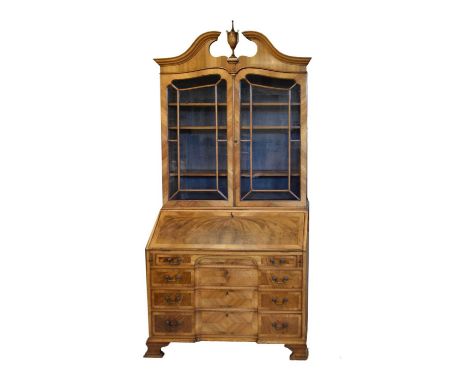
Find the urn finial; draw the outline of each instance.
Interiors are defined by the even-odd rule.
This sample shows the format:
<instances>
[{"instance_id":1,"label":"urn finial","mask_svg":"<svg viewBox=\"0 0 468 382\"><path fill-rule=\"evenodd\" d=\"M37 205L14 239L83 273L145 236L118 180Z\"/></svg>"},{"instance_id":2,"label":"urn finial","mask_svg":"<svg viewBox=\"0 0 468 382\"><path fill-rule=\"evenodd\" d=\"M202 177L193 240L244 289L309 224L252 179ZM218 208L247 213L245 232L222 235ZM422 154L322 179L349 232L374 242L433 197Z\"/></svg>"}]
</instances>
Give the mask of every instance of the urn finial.
<instances>
[{"instance_id":1,"label":"urn finial","mask_svg":"<svg viewBox=\"0 0 468 382\"><path fill-rule=\"evenodd\" d=\"M227 37L228 43L232 51L231 55L228 59L228 61L238 61L238 59L235 55L234 51L238 43L239 39L238 34L239 36L238 30L237 33L234 29L234 22L232 19L232 27L230 31L226 31L227 33Z\"/></svg>"}]
</instances>

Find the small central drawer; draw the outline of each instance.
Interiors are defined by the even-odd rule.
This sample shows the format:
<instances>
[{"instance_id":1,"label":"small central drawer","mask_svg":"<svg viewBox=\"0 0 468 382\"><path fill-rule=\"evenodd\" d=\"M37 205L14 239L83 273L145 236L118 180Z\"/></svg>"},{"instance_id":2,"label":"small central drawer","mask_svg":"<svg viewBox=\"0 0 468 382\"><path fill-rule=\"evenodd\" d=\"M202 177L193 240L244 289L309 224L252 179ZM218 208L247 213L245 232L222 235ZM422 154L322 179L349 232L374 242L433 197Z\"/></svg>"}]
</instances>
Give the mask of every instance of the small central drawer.
<instances>
[{"instance_id":1,"label":"small central drawer","mask_svg":"<svg viewBox=\"0 0 468 382\"><path fill-rule=\"evenodd\" d=\"M223 289L201 289L196 291L196 304L197 308L232 308L255 309L257 306L257 291L250 289L239 289L235 290Z\"/></svg>"},{"instance_id":2,"label":"small central drawer","mask_svg":"<svg viewBox=\"0 0 468 382\"><path fill-rule=\"evenodd\" d=\"M240 312L218 311L199 311L197 314L197 333L204 335L213 335L242 336L257 335L257 312Z\"/></svg>"},{"instance_id":3,"label":"small central drawer","mask_svg":"<svg viewBox=\"0 0 468 382\"><path fill-rule=\"evenodd\" d=\"M175 286L191 286L193 278L193 270L187 269L173 270L175 269L151 269L151 286L162 286L166 287Z\"/></svg>"},{"instance_id":4,"label":"small central drawer","mask_svg":"<svg viewBox=\"0 0 468 382\"><path fill-rule=\"evenodd\" d=\"M253 287L257 286L258 280L258 272L256 268L227 268L229 267L217 268L201 267L196 269L196 285L203 286L240 286Z\"/></svg>"}]
</instances>

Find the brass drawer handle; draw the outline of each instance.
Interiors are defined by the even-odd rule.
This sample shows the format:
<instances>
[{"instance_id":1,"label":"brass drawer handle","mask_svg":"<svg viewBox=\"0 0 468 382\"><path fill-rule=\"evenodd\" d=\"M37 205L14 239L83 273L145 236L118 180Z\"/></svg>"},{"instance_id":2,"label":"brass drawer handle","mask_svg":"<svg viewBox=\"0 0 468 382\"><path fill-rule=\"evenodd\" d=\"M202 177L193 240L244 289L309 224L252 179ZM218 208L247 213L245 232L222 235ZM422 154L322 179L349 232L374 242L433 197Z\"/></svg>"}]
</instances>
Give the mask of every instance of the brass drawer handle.
<instances>
[{"instance_id":1,"label":"brass drawer handle","mask_svg":"<svg viewBox=\"0 0 468 382\"><path fill-rule=\"evenodd\" d=\"M172 320L168 319L165 321L165 325L170 328L175 328L181 325L183 321L181 320Z\"/></svg>"},{"instance_id":2,"label":"brass drawer handle","mask_svg":"<svg viewBox=\"0 0 468 382\"><path fill-rule=\"evenodd\" d=\"M182 262L182 258L178 256L176 257L167 257L163 258L163 262L170 265L180 265Z\"/></svg>"},{"instance_id":3,"label":"brass drawer handle","mask_svg":"<svg viewBox=\"0 0 468 382\"><path fill-rule=\"evenodd\" d=\"M271 265L277 266L278 265L283 265L287 262L285 258L280 258L279 260L272 257L270 257L269 260Z\"/></svg>"},{"instance_id":4,"label":"brass drawer handle","mask_svg":"<svg viewBox=\"0 0 468 382\"><path fill-rule=\"evenodd\" d=\"M288 298L284 297L286 298L281 299L281 300L275 297L273 297L271 301L276 305L286 305L288 302Z\"/></svg>"},{"instance_id":5,"label":"brass drawer handle","mask_svg":"<svg viewBox=\"0 0 468 382\"><path fill-rule=\"evenodd\" d=\"M167 294L164 297L165 302L168 304L172 305L176 304L180 304L180 303L182 299L182 295L178 293L177 292L174 299L171 298L171 295Z\"/></svg>"},{"instance_id":6,"label":"brass drawer handle","mask_svg":"<svg viewBox=\"0 0 468 382\"><path fill-rule=\"evenodd\" d=\"M276 284L285 284L289 281L289 277L288 276L284 276L280 281L277 276L273 275L271 277L272 282Z\"/></svg>"},{"instance_id":7,"label":"brass drawer handle","mask_svg":"<svg viewBox=\"0 0 468 382\"><path fill-rule=\"evenodd\" d=\"M174 275L176 276L171 276L166 274L165 276L164 274L164 280L166 283L177 282L181 280L182 279L182 275L180 274Z\"/></svg>"},{"instance_id":8,"label":"brass drawer handle","mask_svg":"<svg viewBox=\"0 0 468 382\"><path fill-rule=\"evenodd\" d=\"M286 322L279 322L277 321L272 323L272 327L276 330L280 330L287 329L288 327L288 323Z\"/></svg>"}]
</instances>

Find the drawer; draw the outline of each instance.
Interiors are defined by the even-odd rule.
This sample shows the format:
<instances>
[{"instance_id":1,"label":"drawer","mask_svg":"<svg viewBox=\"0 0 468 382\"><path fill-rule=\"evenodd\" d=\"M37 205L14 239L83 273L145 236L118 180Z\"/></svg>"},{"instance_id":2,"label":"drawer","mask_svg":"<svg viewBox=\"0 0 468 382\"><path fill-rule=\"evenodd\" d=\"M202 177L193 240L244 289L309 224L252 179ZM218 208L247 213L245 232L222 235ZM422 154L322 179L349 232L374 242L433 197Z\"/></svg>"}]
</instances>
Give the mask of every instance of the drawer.
<instances>
[{"instance_id":1,"label":"drawer","mask_svg":"<svg viewBox=\"0 0 468 382\"><path fill-rule=\"evenodd\" d=\"M201 267L196 269L196 285L203 286L250 286L254 287L257 286L258 280L258 272L256 268L207 268Z\"/></svg>"},{"instance_id":2,"label":"drawer","mask_svg":"<svg viewBox=\"0 0 468 382\"><path fill-rule=\"evenodd\" d=\"M257 312L239 312L217 311L199 311L197 314L197 333L204 335L215 335L238 336L246 336L257 335Z\"/></svg>"},{"instance_id":3,"label":"drawer","mask_svg":"<svg viewBox=\"0 0 468 382\"><path fill-rule=\"evenodd\" d=\"M167 287L172 286L191 286L193 278L193 270L186 269L188 270L156 269L151 269L151 286L163 286Z\"/></svg>"},{"instance_id":4,"label":"drawer","mask_svg":"<svg viewBox=\"0 0 468 382\"><path fill-rule=\"evenodd\" d=\"M232 308L257 309L257 290L239 290L217 289L201 289L196 291L196 304L197 308Z\"/></svg>"},{"instance_id":5,"label":"drawer","mask_svg":"<svg viewBox=\"0 0 468 382\"><path fill-rule=\"evenodd\" d=\"M301 292L261 292L259 302L259 308L267 310L301 310Z\"/></svg>"},{"instance_id":6,"label":"drawer","mask_svg":"<svg viewBox=\"0 0 468 382\"><path fill-rule=\"evenodd\" d=\"M157 254L156 257L156 265L159 266L175 266L190 265L191 263L191 256L187 255L167 254Z\"/></svg>"},{"instance_id":7,"label":"drawer","mask_svg":"<svg viewBox=\"0 0 468 382\"><path fill-rule=\"evenodd\" d=\"M262 270L260 280L260 285L264 286L268 286L278 288L302 288L302 270Z\"/></svg>"},{"instance_id":8,"label":"drawer","mask_svg":"<svg viewBox=\"0 0 468 382\"><path fill-rule=\"evenodd\" d=\"M287 268L291 268L298 267L302 265L302 256L277 256L271 255L273 256L266 256L262 257L261 262L262 266L274 267Z\"/></svg>"},{"instance_id":9,"label":"drawer","mask_svg":"<svg viewBox=\"0 0 468 382\"><path fill-rule=\"evenodd\" d=\"M262 314L260 317L260 330L259 332L260 336L277 337L277 336L284 337L288 336L295 337L300 337L301 333L301 314Z\"/></svg>"},{"instance_id":10,"label":"drawer","mask_svg":"<svg viewBox=\"0 0 468 382\"><path fill-rule=\"evenodd\" d=\"M193 291L175 290L159 290L151 290L151 298L152 308L160 307L169 308L184 308L193 307Z\"/></svg>"},{"instance_id":11,"label":"drawer","mask_svg":"<svg viewBox=\"0 0 468 382\"><path fill-rule=\"evenodd\" d=\"M152 329L153 335L170 334L189 334L193 333L193 324L194 318L192 313L168 312L159 312L153 313L152 320Z\"/></svg>"}]
</instances>

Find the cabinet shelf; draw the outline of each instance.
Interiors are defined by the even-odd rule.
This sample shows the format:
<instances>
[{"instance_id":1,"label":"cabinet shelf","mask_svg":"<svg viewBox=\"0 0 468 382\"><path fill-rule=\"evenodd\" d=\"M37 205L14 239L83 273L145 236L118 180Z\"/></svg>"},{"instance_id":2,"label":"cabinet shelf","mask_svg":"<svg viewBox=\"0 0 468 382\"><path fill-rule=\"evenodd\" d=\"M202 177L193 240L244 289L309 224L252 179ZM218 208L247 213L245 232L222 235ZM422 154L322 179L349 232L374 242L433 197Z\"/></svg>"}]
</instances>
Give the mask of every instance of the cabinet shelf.
<instances>
[{"instance_id":1,"label":"cabinet shelf","mask_svg":"<svg viewBox=\"0 0 468 382\"><path fill-rule=\"evenodd\" d=\"M187 170L180 172L180 176L187 177L212 177L216 176L216 172L213 170ZM264 170L262 171L253 171L252 175L255 179L255 177L283 177L288 176L288 171ZM246 171L242 171L241 174L242 177L250 177L250 172ZM218 176L225 176L227 175L226 171L218 171ZM291 172L291 176L299 176L299 172ZM171 172L169 176L178 176L177 172Z\"/></svg>"},{"instance_id":2,"label":"cabinet shelf","mask_svg":"<svg viewBox=\"0 0 468 382\"><path fill-rule=\"evenodd\" d=\"M289 106L289 103L287 102L254 102L253 101L252 106ZM298 106L301 104L296 102L291 102L290 106ZM241 105L244 106L250 106L250 103L248 102L242 102Z\"/></svg>"},{"instance_id":3,"label":"cabinet shelf","mask_svg":"<svg viewBox=\"0 0 468 382\"><path fill-rule=\"evenodd\" d=\"M183 103L181 103L177 104L176 102L172 102L168 104L170 105L168 106L176 106L178 105L184 107L201 107L220 106L226 106L226 103L222 103L206 102L193 102L187 103L189 102Z\"/></svg>"},{"instance_id":4,"label":"cabinet shelf","mask_svg":"<svg viewBox=\"0 0 468 382\"><path fill-rule=\"evenodd\" d=\"M179 127L179 130L216 130L216 127L214 126L183 126ZM218 126L218 130L226 130L226 126ZM176 131L177 129L177 127L169 127L169 130L173 130Z\"/></svg>"},{"instance_id":5,"label":"cabinet shelf","mask_svg":"<svg viewBox=\"0 0 468 382\"><path fill-rule=\"evenodd\" d=\"M288 126L274 125L264 125L266 126L261 125L257 125L252 127L253 130L273 130L280 129L278 130L288 129ZM250 127L248 126L245 126L241 127L241 130L250 130ZM291 126L291 129L300 129L300 126Z\"/></svg>"}]
</instances>

